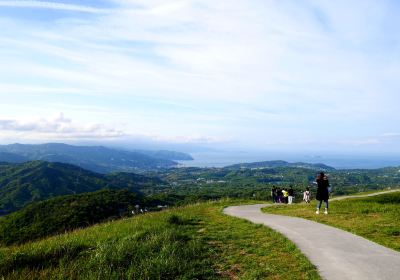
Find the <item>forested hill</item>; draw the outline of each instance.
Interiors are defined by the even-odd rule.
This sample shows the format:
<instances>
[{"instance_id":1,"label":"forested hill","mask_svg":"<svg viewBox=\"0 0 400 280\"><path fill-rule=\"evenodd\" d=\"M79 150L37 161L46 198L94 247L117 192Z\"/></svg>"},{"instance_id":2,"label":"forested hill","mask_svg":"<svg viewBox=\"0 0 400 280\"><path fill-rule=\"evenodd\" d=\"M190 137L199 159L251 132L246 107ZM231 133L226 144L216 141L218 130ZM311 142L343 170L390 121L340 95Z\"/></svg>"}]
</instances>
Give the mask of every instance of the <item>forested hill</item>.
<instances>
[{"instance_id":1,"label":"forested hill","mask_svg":"<svg viewBox=\"0 0 400 280\"><path fill-rule=\"evenodd\" d=\"M331 171L336 169L334 168L321 163L314 164L301 162L290 163L285 161L279 160L275 160L277 161L266 161L260 162L246 163L242 163L229 166L225 167L228 169L254 168L273 168L284 167L303 168L320 171Z\"/></svg>"},{"instance_id":2,"label":"forested hill","mask_svg":"<svg viewBox=\"0 0 400 280\"><path fill-rule=\"evenodd\" d=\"M40 160L52 162L61 162L76 165L89 170L100 173L132 171L154 170L162 168L168 168L176 166L178 164L173 160L192 159L190 155L182 153L170 151L131 151L109 148L101 146L77 146L55 143L47 143L49 144L31 145L18 144L4 145L0 146L0 162L23 162L36 160Z\"/></svg>"},{"instance_id":3,"label":"forested hill","mask_svg":"<svg viewBox=\"0 0 400 280\"><path fill-rule=\"evenodd\" d=\"M0 245L8 245L16 243L21 243L79 228L83 228L108 219L124 216L138 204L142 207L145 206L152 206L151 203L145 204L145 199L140 195L124 190L100 190L102 191L72 195L61 196L43 201L32 203L22 209L1 218L0 221Z\"/></svg>"},{"instance_id":4,"label":"forested hill","mask_svg":"<svg viewBox=\"0 0 400 280\"><path fill-rule=\"evenodd\" d=\"M104 188L123 189L127 189L131 191L138 192L148 187L152 187L156 184L162 184L161 180L157 178L153 178L141 175L120 173L104 175L92 172L73 165L58 163L52 163L40 161L36 161L18 164L0 164L0 215L7 214L23 207L29 203L35 201L40 201L52 197L69 194L74 194L97 191Z\"/></svg>"}]
</instances>

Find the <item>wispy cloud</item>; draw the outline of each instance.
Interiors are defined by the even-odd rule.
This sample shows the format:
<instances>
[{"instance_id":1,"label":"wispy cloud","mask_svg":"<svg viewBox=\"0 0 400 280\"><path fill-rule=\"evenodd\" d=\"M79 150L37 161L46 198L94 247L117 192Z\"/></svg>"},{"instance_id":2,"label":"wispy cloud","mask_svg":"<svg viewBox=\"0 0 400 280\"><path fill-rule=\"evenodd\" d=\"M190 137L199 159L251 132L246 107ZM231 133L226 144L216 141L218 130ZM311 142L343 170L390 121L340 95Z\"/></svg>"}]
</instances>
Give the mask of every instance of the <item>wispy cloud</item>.
<instances>
[{"instance_id":1,"label":"wispy cloud","mask_svg":"<svg viewBox=\"0 0 400 280\"><path fill-rule=\"evenodd\" d=\"M388 132L390 133L385 133L381 135L381 137L389 139L400 139L400 133L398 132Z\"/></svg>"},{"instance_id":2,"label":"wispy cloud","mask_svg":"<svg viewBox=\"0 0 400 280\"><path fill-rule=\"evenodd\" d=\"M76 122L69 118L67 118L61 113L55 117L35 119L0 119L0 143L15 142L20 142L27 143L31 142L62 141L90 141L93 143L104 141L104 143L134 143L139 141L159 143L194 144L215 144L228 143L230 139L223 137L213 137L196 134L192 134L168 136L163 135L156 132L152 133L135 133L129 134L115 128L110 127L106 125L98 123L88 123Z\"/></svg>"},{"instance_id":3,"label":"wispy cloud","mask_svg":"<svg viewBox=\"0 0 400 280\"><path fill-rule=\"evenodd\" d=\"M67 11L80 12L98 14L103 14L107 12L107 10L83 5L79 5L69 4L59 2L39 1L35 1L33 0L29 1L18 0L10 1L2 0L0 3L0 7L24 8L36 8L41 9L62 10Z\"/></svg>"},{"instance_id":4,"label":"wispy cloud","mask_svg":"<svg viewBox=\"0 0 400 280\"><path fill-rule=\"evenodd\" d=\"M46 138L68 139L73 138L79 139L82 138L87 139L96 138L94 139L103 138L117 138L127 136L122 132L112 128L108 128L104 125L100 124L89 124L85 125L79 124L75 124L71 119L67 118L66 119L62 113L58 116L50 119L24 120L0 119L0 132L14 132L21 133L28 139L33 139L37 137Z\"/></svg>"}]
</instances>

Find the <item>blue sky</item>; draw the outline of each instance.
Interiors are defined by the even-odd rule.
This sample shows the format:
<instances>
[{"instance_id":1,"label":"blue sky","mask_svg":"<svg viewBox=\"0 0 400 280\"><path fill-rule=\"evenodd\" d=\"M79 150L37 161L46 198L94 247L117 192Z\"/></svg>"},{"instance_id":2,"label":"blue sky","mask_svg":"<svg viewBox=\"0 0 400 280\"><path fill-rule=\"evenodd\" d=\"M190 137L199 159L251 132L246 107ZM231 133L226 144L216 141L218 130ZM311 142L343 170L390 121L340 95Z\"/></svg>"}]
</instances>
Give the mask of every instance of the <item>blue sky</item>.
<instances>
[{"instance_id":1,"label":"blue sky","mask_svg":"<svg viewBox=\"0 0 400 280\"><path fill-rule=\"evenodd\" d=\"M400 101L400 45L400 5L397 1L259 0L219 0L195 0L25 1L0 1L0 143L19 142L73 141L128 141L137 139L178 143L192 143L226 148L292 150L320 150L349 152L400 153L399 105Z\"/></svg>"}]
</instances>

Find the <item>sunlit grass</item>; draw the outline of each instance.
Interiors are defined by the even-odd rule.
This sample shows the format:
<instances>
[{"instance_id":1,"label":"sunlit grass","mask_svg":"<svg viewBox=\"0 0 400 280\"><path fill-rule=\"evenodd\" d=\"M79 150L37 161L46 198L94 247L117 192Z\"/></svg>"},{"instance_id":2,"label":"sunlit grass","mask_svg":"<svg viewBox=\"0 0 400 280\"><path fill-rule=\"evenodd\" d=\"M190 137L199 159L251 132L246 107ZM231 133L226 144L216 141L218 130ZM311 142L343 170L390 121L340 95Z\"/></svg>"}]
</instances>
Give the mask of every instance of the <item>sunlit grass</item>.
<instances>
[{"instance_id":1,"label":"sunlit grass","mask_svg":"<svg viewBox=\"0 0 400 280\"><path fill-rule=\"evenodd\" d=\"M268 228L222 214L222 208L230 202L219 202L194 205L103 224L46 239L41 241L14 247L0 248L0 275L7 279L169 279L320 279L314 267L293 244L281 235Z\"/></svg>"}]
</instances>

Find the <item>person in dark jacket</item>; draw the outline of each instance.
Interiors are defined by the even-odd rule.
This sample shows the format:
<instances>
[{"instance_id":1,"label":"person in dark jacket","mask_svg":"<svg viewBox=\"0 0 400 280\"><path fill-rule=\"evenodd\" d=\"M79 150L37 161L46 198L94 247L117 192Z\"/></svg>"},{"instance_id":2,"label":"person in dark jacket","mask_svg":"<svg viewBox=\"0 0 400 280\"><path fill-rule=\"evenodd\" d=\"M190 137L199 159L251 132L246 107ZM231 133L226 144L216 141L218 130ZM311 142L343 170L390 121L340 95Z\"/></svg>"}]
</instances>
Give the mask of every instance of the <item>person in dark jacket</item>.
<instances>
[{"instance_id":1,"label":"person in dark jacket","mask_svg":"<svg viewBox=\"0 0 400 280\"><path fill-rule=\"evenodd\" d=\"M277 203L281 203L285 202L283 200L283 194L281 189L279 187L277 190Z\"/></svg>"},{"instance_id":2,"label":"person in dark jacket","mask_svg":"<svg viewBox=\"0 0 400 280\"><path fill-rule=\"evenodd\" d=\"M274 186L273 185L271 192L272 199L273 203L277 203L277 188Z\"/></svg>"},{"instance_id":3,"label":"person in dark jacket","mask_svg":"<svg viewBox=\"0 0 400 280\"><path fill-rule=\"evenodd\" d=\"M322 202L323 200L325 203L325 209L324 214L328 214L328 206L329 194L328 187L329 189L329 184L328 177L322 172L317 176L316 180L317 186L316 200L318 201L316 214L319 214Z\"/></svg>"}]
</instances>

